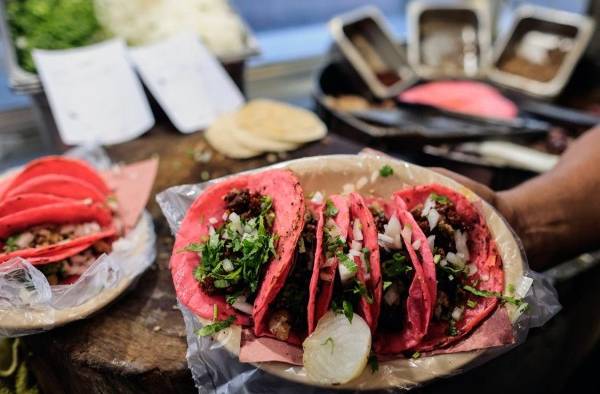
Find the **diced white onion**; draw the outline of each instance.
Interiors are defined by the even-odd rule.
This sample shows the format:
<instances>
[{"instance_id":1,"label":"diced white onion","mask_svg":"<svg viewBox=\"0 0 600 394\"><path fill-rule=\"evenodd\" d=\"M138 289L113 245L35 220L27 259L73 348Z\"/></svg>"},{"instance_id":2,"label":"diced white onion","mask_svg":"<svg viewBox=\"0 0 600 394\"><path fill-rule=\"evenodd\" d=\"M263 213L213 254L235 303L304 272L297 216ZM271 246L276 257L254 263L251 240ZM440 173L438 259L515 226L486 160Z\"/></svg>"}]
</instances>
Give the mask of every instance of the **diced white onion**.
<instances>
[{"instance_id":1,"label":"diced white onion","mask_svg":"<svg viewBox=\"0 0 600 394\"><path fill-rule=\"evenodd\" d=\"M462 254L466 262L467 261L468 261L470 256L469 251L467 245L467 234L466 232L464 233L459 230L455 230L454 235L457 253Z\"/></svg>"},{"instance_id":2,"label":"diced white onion","mask_svg":"<svg viewBox=\"0 0 600 394\"><path fill-rule=\"evenodd\" d=\"M396 284L392 284L386 291L384 295L384 301L389 305L393 305L398 302L399 298L399 295L398 290Z\"/></svg>"},{"instance_id":3,"label":"diced white onion","mask_svg":"<svg viewBox=\"0 0 600 394\"><path fill-rule=\"evenodd\" d=\"M362 242L361 242L357 240L353 240L351 243L351 249L359 251L362 249Z\"/></svg>"},{"instance_id":4,"label":"diced white onion","mask_svg":"<svg viewBox=\"0 0 600 394\"><path fill-rule=\"evenodd\" d=\"M489 280L489 274L482 274L480 277L481 280L484 281L484 282Z\"/></svg>"},{"instance_id":5,"label":"diced white onion","mask_svg":"<svg viewBox=\"0 0 600 394\"><path fill-rule=\"evenodd\" d=\"M468 266L467 264L468 273L467 271L467 276L471 276L478 272L478 268L477 268L476 264L469 264Z\"/></svg>"},{"instance_id":6,"label":"diced white onion","mask_svg":"<svg viewBox=\"0 0 600 394\"><path fill-rule=\"evenodd\" d=\"M24 232L16 239L15 244L21 249L27 248L34 241L35 237L32 232Z\"/></svg>"},{"instance_id":7,"label":"diced white onion","mask_svg":"<svg viewBox=\"0 0 600 394\"><path fill-rule=\"evenodd\" d=\"M402 230L402 237L406 243L412 243L412 229L411 227L407 225Z\"/></svg>"},{"instance_id":8,"label":"diced white onion","mask_svg":"<svg viewBox=\"0 0 600 394\"><path fill-rule=\"evenodd\" d=\"M360 249L350 249L349 254L351 256L356 257L360 257L362 255L362 251L361 253Z\"/></svg>"},{"instance_id":9,"label":"diced white onion","mask_svg":"<svg viewBox=\"0 0 600 394\"><path fill-rule=\"evenodd\" d=\"M211 225L210 224L208 231L209 231L209 235L212 236L216 234L214 227Z\"/></svg>"},{"instance_id":10,"label":"diced white onion","mask_svg":"<svg viewBox=\"0 0 600 394\"><path fill-rule=\"evenodd\" d=\"M340 278L342 284L346 284L347 283L355 277L356 273L351 271L343 264L339 264L338 266L338 270ZM353 256L348 256L348 258L352 259L355 257Z\"/></svg>"},{"instance_id":11,"label":"diced white onion","mask_svg":"<svg viewBox=\"0 0 600 394\"><path fill-rule=\"evenodd\" d=\"M423 217L427 217L429 213L432 208L435 208L435 201L429 196L425 202L423 208L421 215Z\"/></svg>"},{"instance_id":12,"label":"diced white onion","mask_svg":"<svg viewBox=\"0 0 600 394\"><path fill-rule=\"evenodd\" d=\"M356 188L357 190L361 189L365 186L366 186L368 182L368 178L365 176L361 176L356 183Z\"/></svg>"},{"instance_id":13,"label":"diced white onion","mask_svg":"<svg viewBox=\"0 0 600 394\"><path fill-rule=\"evenodd\" d=\"M385 234L393 238L397 235L401 233L401 225L396 215L392 215L390 219L385 227Z\"/></svg>"},{"instance_id":14,"label":"diced white onion","mask_svg":"<svg viewBox=\"0 0 600 394\"><path fill-rule=\"evenodd\" d=\"M515 296L518 298L524 298L529 290L533 282L533 279L529 277L523 276L525 277L522 277L518 285L515 290Z\"/></svg>"},{"instance_id":15,"label":"diced white onion","mask_svg":"<svg viewBox=\"0 0 600 394\"><path fill-rule=\"evenodd\" d=\"M439 214L435 208L432 208L427 215L427 218L430 230L431 232L436 227L438 223L440 218Z\"/></svg>"},{"instance_id":16,"label":"diced white onion","mask_svg":"<svg viewBox=\"0 0 600 394\"><path fill-rule=\"evenodd\" d=\"M369 281L371 277L370 273L365 273L364 278L365 281Z\"/></svg>"},{"instance_id":17,"label":"diced white onion","mask_svg":"<svg viewBox=\"0 0 600 394\"><path fill-rule=\"evenodd\" d=\"M227 272L230 272L234 270L234 266L232 262L228 259L224 259L222 262L223 269Z\"/></svg>"},{"instance_id":18,"label":"diced white onion","mask_svg":"<svg viewBox=\"0 0 600 394\"><path fill-rule=\"evenodd\" d=\"M236 300L232 305L233 308L245 313L251 315L253 311L253 306L245 301L246 301L246 297L245 296L241 296L236 299Z\"/></svg>"},{"instance_id":19,"label":"diced white onion","mask_svg":"<svg viewBox=\"0 0 600 394\"><path fill-rule=\"evenodd\" d=\"M457 307L455 307L452 313L452 319L456 321L460 320L460 319L462 316L463 312L463 308Z\"/></svg>"},{"instance_id":20,"label":"diced white onion","mask_svg":"<svg viewBox=\"0 0 600 394\"><path fill-rule=\"evenodd\" d=\"M332 277L331 274L325 272L321 272L319 276L321 280L328 282L330 282L332 281Z\"/></svg>"},{"instance_id":21,"label":"diced white onion","mask_svg":"<svg viewBox=\"0 0 600 394\"><path fill-rule=\"evenodd\" d=\"M239 216L239 215L234 212L231 212L228 218L231 223L234 230L240 234L244 233L243 232L243 229L241 224L241 220Z\"/></svg>"},{"instance_id":22,"label":"diced white onion","mask_svg":"<svg viewBox=\"0 0 600 394\"><path fill-rule=\"evenodd\" d=\"M395 248L400 249L402 248L401 236L400 234L396 234L394 237L394 241L393 245Z\"/></svg>"},{"instance_id":23,"label":"diced white onion","mask_svg":"<svg viewBox=\"0 0 600 394\"><path fill-rule=\"evenodd\" d=\"M431 250L433 250L434 249L435 235L430 235L427 239L428 244Z\"/></svg>"},{"instance_id":24,"label":"diced white onion","mask_svg":"<svg viewBox=\"0 0 600 394\"><path fill-rule=\"evenodd\" d=\"M463 257L452 252L448 252L446 256L447 261L453 265L459 268L463 268L465 266L465 262Z\"/></svg>"},{"instance_id":25,"label":"diced white onion","mask_svg":"<svg viewBox=\"0 0 600 394\"><path fill-rule=\"evenodd\" d=\"M386 234L378 233L378 242L389 246L393 244L394 243L394 239Z\"/></svg>"},{"instance_id":26,"label":"diced white onion","mask_svg":"<svg viewBox=\"0 0 600 394\"><path fill-rule=\"evenodd\" d=\"M222 220L225 221L227 220L229 215L228 214L227 212L224 212L222 216Z\"/></svg>"},{"instance_id":27,"label":"diced white onion","mask_svg":"<svg viewBox=\"0 0 600 394\"><path fill-rule=\"evenodd\" d=\"M422 240L418 239L416 240L412 243L412 246L414 250L419 250L421 246L421 241Z\"/></svg>"},{"instance_id":28,"label":"diced white onion","mask_svg":"<svg viewBox=\"0 0 600 394\"><path fill-rule=\"evenodd\" d=\"M362 241L363 240L363 236L361 228L361 224L359 220L355 220L353 223L353 239L358 241Z\"/></svg>"},{"instance_id":29,"label":"diced white onion","mask_svg":"<svg viewBox=\"0 0 600 394\"><path fill-rule=\"evenodd\" d=\"M441 259L443 260L440 260L439 265L443 267L447 265L448 263L449 262L445 259Z\"/></svg>"},{"instance_id":30,"label":"diced white onion","mask_svg":"<svg viewBox=\"0 0 600 394\"><path fill-rule=\"evenodd\" d=\"M323 195L321 192L317 191L317 193L316 191L311 199L311 202L315 204L321 204L323 201Z\"/></svg>"},{"instance_id":31,"label":"diced white onion","mask_svg":"<svg viewBox=\"0 0 600 394\"><path fill-rule=\"evenodd\" d=\"M210 218L209 219L209 223L213 225L217 223L219 221L216 218L212 217Z\"/></svg>"}]
</instances>

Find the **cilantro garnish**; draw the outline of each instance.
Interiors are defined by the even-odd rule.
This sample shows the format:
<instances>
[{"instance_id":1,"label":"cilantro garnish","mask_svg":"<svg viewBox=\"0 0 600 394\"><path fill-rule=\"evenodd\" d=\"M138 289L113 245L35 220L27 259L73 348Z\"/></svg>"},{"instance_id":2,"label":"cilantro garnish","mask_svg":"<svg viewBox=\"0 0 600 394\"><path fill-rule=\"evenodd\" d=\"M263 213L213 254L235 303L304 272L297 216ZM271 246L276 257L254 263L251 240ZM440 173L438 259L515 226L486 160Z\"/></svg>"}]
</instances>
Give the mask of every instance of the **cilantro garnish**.
<instances>
[{"instance_id":1,"label":"cilantro garnish","mask_svg":"<svg viewBox=\"0 0 600 394\"><path fill-rule=\"evenodd\" d=\"M376 356L375 354L371 354L368 358L368 364L370 368L372 373L374 373L378 371L379 367L378 361Z\"/></svg>"},{"instance_id":2,"label":"cilantro garnish","mask_svg":"<svg viewBox=\"0 0 600 394\"><path fill-rule=\"evenodd\" d=\"M356 280L355 279L355 283L353 289L352 287L352 291L354 294L358 294L361 296L365 298L368 304L372 304L373 303L373 299L371 295L369 294L368 289L367 289L365 284Z\"/></svg>"},{"instance_id":3,"label":"cilantro garnish","mask_svg":"<svg viewBox=\"0 0 600 394\"><path fill-rule=\"evenodd\" d=\"M512 283L508 285L508 291L510 294L514 294L515 290L515 287Z\"/></svg>"},{"instance_id":4,"label":"cilantro garnish","mask_svg":"<svg viewBox=\"0 0 600 394\"><path fill-rule=\"evenodd\" d=\"M477 303L475 301L471 300L467 300L467 307L473 309L471 308L475 308L477 305Z\"/></svg>"},{"instance_id":5,"label":"cilantro garnish","mask_svg":"<svg viewBox=\"0 0 600 394\"><path fill-rule=\"evenodd\" d=\"M229 316L226 320L220 321L215 321L214 323L206 325L197 331L196 334L199 336L207 336L212 335L220 331L229 327L233 324L235 320L235 316Z\"/></svg>"},{"instance_id":6,"label":"cilantro garnish","mask_svg":"<svg viewBox=\"0 0 600 394\"><path fill-rule=\"evenodd\" d=\"M439 263L441 259L441 255L437 254L433 256L433 260L435 264L438 264Z\"/></svg>"},{"instance_id":7,"label":"cilantro garnish","mask_svg":"<svg viewBox=\"0 0 600 394\"><path fill-rule=\"evenodd\" d=\"M356 264L353 260L343 253L339 251L336 255L336 256L341 264L345 266L351 273L356 273L358 268Z\"/></svg>"},{"instance_id":8,"label":"cilantro garnish","mask_svg":"<svg viewBox=\"0 0 600 394\"><path fill-rule=\"evenodd\" d=\"M385 165L380 168L379 173L382 177L388 177L394 174L394 171L392 167L388 165Z\"/></svg>"},{"instance_id":9,"label":"cilantro garnish","mask_svg":"<svg viewBox=\"0 0 600 394\"><path fill-rule=\"evenodd\" d=\"M11 252L15 251L19 249L19 247L16 243L18 236L11 236L6 239L5 244L3 248L4 252Z\"/></svg>"},{"instance_id":10,"label":"cilantro garnish","mask_svg":"<svg viewBox=\"0 0 600 394\"><path fill-rule=\"evenodd\" d=\"M268 232L269 218L275 218L272 209L272 201L270 197L263 197L261 201L261 214L257 217L247 219L241 219L237 226L231 221L227 222L208 237L200 242L189 244L184 251L198 253L202 262L194 269L194 277L198 282L203 283L208 280L218 289L224 289L242 284L244 288L248 288L251 295L257 291L263 266L275 255L275 245L277 237ZM233 269L226 270L223 265L224 255L232 263Z\"/></svg>"},{"instance_id":11,"label":"cilantro garnish","mask_svg":"<svg viewBox=\"0 0 600 394\"><path fill-rule=\"evenodd\" d=\"M449 322L448 331L448 335L453 336L457 336L459 333L456 327L455 323L457 323L453 320L450 320Z\"/></svg>"},{"instance_id":12,"label":"cilantro garnish","mask_svg":"<svg viewBox=\"0 0 600 394\"><path fill-rule=\"evenodd\" d=\"M420 352L417 351L413 353L411 357L411 358L416 359L420 358L421 355Z\"/></svg>"},{"instance_id":13,"label":"cilantro garnish","mask_svg":"<svg viewBox=\"0 0 600 394\"><path fill-rule=\"evenodd\" d=\"M393 284L392 283L391 281L384 281L383 284L383 290L387 290L386 289Z\"/></svg>"},{"instance_id":14,"label":"cilantro garnish","mask_svg":"<svg viewBox=\"0 0 600 394\"><path fill-rule=\"evenodd\" d=\"M333 354L334 350L334 345L335 347L334 341L332 337L329 337L320 345L324 346L330 344L331 348L331 354Z\"/></svg>"},{"instance_id":15,"label":"cilantro garnish","mask_svg":"<svg viewBox=\"0 0 600 394\"><path fill-rule=\"evenodd\" d=\"M387 260L382 263L382 269L385 276L389 278L394 277L398 277L412 270L412 267L408 264L405 256L400 253L395 253L392 255L392 259Z\"/></svg>"},{"instance_id":16,"label":"cilantro garnish","mask_svg":"<svg viewBox=\"0 0 600 394\"><path fill-rule=\"evenodd\" d=\"M351 324L353 317L353 307L351 303L345 300L344 299L342 306L342 310L344 314Z\"/></svg>"},{"instance_id":17,"label":"cilantro garnish","mask_svg":"<svg viewBox=\"0 0 600 394\"><path fill-rule=\"evenodd\" d=\"M445 196L439 195L435 193L431 193L429 197L432 200L441 204L448 204L449 202L449 198Z\"/></svg>"},{"instance_id":18,"label":"cilantro garnish","mask_svg":"<svg viewBox=\"0 0 600 394\"><path fill-rule=\"evenodd\" d=\"M508 303L512 304L516 306L520 306L527 303L522 299L517 299L514 297L509 296L505 296L498 292L487 291L485 290L480 290L468 285L466 285L462 288L474 295L481 297L487 298L494 297L500 299L504 303Z\"/></svg>"},{"instance_id":19,"label":"cilantro garnish","mask_svg":"<svg viewBox=\"0 0 600 394\"><path fill-rule=\"evenodd\" d=\"M325 215L328 217L333 217L337 215L339 211L332 201L331 200L327 200L326 203Z\"/></svg>"}]
</instances>

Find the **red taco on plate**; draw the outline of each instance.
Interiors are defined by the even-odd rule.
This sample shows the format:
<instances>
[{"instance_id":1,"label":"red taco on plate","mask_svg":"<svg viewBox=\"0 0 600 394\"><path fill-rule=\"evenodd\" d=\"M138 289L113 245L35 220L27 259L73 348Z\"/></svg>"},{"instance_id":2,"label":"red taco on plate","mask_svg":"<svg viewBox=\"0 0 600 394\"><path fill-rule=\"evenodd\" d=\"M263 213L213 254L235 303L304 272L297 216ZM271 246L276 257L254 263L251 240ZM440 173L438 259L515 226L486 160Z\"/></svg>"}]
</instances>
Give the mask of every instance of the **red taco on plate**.
<instances>
[{"instance_id":1,"label":"red taco on plate","mask_svg":"<svg viewBox=\"0 0 600 394\"><path fill-rule=\"evenodd\" d=\"M382 291L381 274L379 264L379 252L377 242L377 235L373 218L362 196L356 193L351 193L346 197L332 196L325 214L325 223L323 229L323 254L321 268L319 274L318 292L316 294L316 321L329 309L343 313L351 320L354 313L358 313L365 321L373 333L377 327Z\"/></svg>"},{"instance_id":2,"label":"red taco on plate","mask_svg":"<svg viewBox=\"0 0 600 394\"><path fill-rule=\"evenodd\" d=\"M262 321L269 307L283 286L292 266L292 261L304 224L305 205L302 189L298 180L292 172L285 170L271 170L255 174L240 175L215 184L205 190L190 207L178 231L170 264L175 288L180 301L201 317L208 319L234 319L238 324L249 325L253 317L255 321Z\"/></svg>"},{"instance_id":3,"label":"red taco on plate","mask_svg":"<svg viewBox=\"0 0 600 394\"><path fill-rule=\"evenodd\" d=\"M433 264L431 253L425 248L419 246L427 241L422 234L412 234L410 216L401 200L369 199L368 204L376 225L383 290L377 337L375 343L375 351L380 354L396 354L411 349L419 343L427 331L431 314L432 305L430 292L425 277L423 264Z\"/></svg>"},{"instance_id":4,"label":"red taco on plate","mask_svg":"<svg viewBox=\"0 0 600 394\"><path fill-rule=\"evenodd\" d=\"M420 351L426 351L448 345L470 333L475 327L492 313L498 304L498 299L495 295L502 293L504 285L504 277L501 260L497 252L495 244L482 216L476 208L465 196L438 184L418 186L400 191L394 195L403 200L417 223L417 227L413 227L413 234L422 232L427 238L428 242L422 244L420 248L428 248L432 253L435 266L436 295L433 306L433 312L428 332L416 349ZM426 273L427 279L432 283L433 273Z\"/></svg>"}]
</instances>

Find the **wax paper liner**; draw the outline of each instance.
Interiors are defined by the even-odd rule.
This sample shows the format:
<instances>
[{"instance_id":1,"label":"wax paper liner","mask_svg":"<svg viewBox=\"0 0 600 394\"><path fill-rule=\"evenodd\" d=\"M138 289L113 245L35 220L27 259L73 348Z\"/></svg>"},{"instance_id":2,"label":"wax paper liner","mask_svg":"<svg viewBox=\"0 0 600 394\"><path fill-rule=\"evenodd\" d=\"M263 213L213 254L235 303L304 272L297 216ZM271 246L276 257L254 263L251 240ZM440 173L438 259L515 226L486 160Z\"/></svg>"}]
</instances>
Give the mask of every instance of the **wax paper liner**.
<instances>
[{"instance_id":1,"label":"wax paper liner","mask_svg":"<svg viewBox=\"0 0 600 394\"><path fill-rule=\"evenodd\" d=\"M321 181L328 192L350 190L349 181L361 186L365 190L382 188L387 191L407 185L437 182L457 190L466 195L484 214L502 256L504 264L508 266L516 260L518 277L507 277L507 282L522 288L528 307L524 312L510 305L506 305L513 327L514 343L498 347L448 354L421 357L417 359L402 359L380 362L378 371L374 374L367 368L360 377L346 384L333 387L321 387L309 382L302 367L279 363L248 364L239 362L237 356L231 352L231 342L239 338L239 327L228 328L214 337L197 337L196 332L202 325L202 321L183 304L179 305L185 321L188 345L187 360L199 393L255 393L270 392L303 393L337 391L341 389L353 391L411 389L440 377L452 376L482 364L502 354L525 341L530 328L543 326L561 309L556 291L547 277L529 269L521 243L505 221L492 207L463 186L450 179L422 167L372 152L356 155L341 155L313 157L275 164L267 168L290 168L295 171L315 172L314 175L299 175L306 194L313 191L319 177L327 177ZM206 187L225 178L220 178L195 185L183 185L170 188L157 195L157 200L175 235L190 205ZM400 179L382 179L377 176L378 169L385 164L391 165ZM376 185L365 185L365 176L353 177L351 167L356 167L360 173L372 174L366 182L381 182ZM500 233L494 233L493 228L503 229Z\"/></svg>"},{"instance_id":2,"label":"wax paper liner","mask_svg":"<svg viewBox=\"0 0 600 394\"><path fill-rule=\"evenodd\" d=\"M63 285L51 286L44 275L26 259L14 258L0 265L0 337L14 337L32 334L48 330L75 320L83 319L105 306L121 294L154 262L156 251L155 245L156 237L151 216L148 212L144 211L135 227L124 236L113 243L113 251L109 254L102 254L72 285ZM67 155L86 160L99 169L109 169L111 162L103 149L96 147L79 147L67 152Z\"/></svg>"}]
</instances>

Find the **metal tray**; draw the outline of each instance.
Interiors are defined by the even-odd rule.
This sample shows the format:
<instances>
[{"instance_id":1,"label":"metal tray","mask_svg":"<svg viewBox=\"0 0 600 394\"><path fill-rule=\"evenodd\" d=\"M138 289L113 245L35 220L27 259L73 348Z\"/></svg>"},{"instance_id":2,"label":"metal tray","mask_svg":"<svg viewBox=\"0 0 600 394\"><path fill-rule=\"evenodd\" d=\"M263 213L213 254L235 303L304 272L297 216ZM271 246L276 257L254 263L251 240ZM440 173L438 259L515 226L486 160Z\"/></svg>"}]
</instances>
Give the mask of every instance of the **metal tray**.
<instances>
[{"instance_id":1,"label":"metal tray","mask_svg":"<svg viewBox=\"0 0 600 394\"><path fill-rule=\"evenodd\" d=\"M525 5L518 8L515 12L511 28L495 44L492 64L488 72L488 78L496 83L539 97L551 98L559 94L567 83L575 67L586 48L592 36L594 29L594 21L583 15L536 6ZM564 54L559 67L551 79L543 81L530 78L503 70L501 66L503 61L512 54L526 32L536 31L541 33L558 35L572 39L572 46Z\"/></svg>"},{"instance_id":2,"label":"metal tray","mask_svg":"<svg viewBox=\"0 0 600 394\"><path fill-rule=\"evenodd\" d=\"M5 58L5 65L8 75L8 83L10 88L15 92L20 94L31 95L42 92L43 90L40 80L37 74L26 71L19 64L16 50L6 15L5 6L5 0L0 0L0 31ZM242 52L225 57L218 58L228 71L240 69L239 65L244 63L247 59L260 53L260 48L257 40L249 26L241 18L241 22L246 33L246 46ZM243 71L238 75L232 75L232 78L240 85Z\"/></svg>"},{"instance_id":3,"label":"metal tray","mask_svg":"<svg viewBox=\"0 0 600 394\"><path fill-rule=\"evenodd\" d=\"M329 23L329 28L339 50L348 64L349 68L354 70L362 80L364 84L376 98L382 99L391 97L396 95L401 91L415 82L417 77L408 64L403 50L396 45L391 32L379 10L372 6L366 6L335 17Z\"/></svg>"},{"instance_id":4,"label":"metal tray","mask_svg":"<svg viewBox=\"0 0 600 394\"><path fill-rule=\"evenodd\" d=\"M491 49L491 38L492 34L490 13L483 8L469 5L436 1L414 1L409 4L408 11L408 59L411 66L420 77L429 79L448 78L469 78L482 77L489 65ZM451 33L452 25L471 26L472 30L459 32L455 26L455 33L461 34L460 40L465 44L466 40L474 41L472 50L471 65L465 65L469 61L464 58L462 68L432 64L425 59L424 53L427 49L424 38L432 31L425 33L427 23L434 23L438 25L431 30L447 31L445 37ZM446 38L438 36L437 40ZM440 52L436 50L431 52Z\"/></svg>"}]
</instances>

